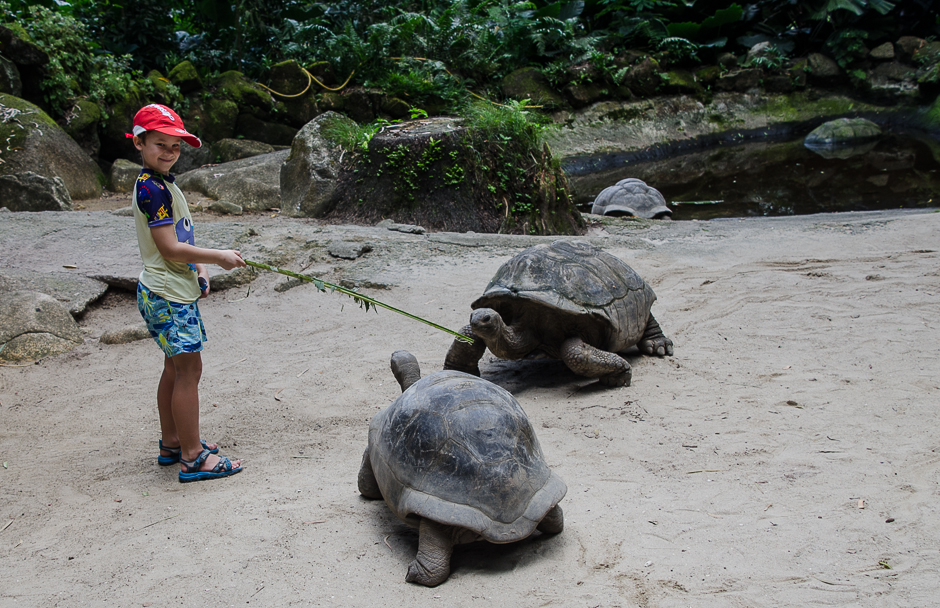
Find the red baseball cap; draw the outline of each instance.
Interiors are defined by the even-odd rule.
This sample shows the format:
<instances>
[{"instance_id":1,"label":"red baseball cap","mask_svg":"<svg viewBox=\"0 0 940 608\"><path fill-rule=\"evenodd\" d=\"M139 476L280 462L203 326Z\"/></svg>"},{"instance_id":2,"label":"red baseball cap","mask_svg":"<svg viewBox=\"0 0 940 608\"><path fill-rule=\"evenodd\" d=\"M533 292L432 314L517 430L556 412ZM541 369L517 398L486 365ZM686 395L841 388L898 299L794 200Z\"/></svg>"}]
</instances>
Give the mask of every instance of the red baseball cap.
<instances>
[{"instance_id":1,"label":"red baseball cap","mask_svg":"<svg viewBox=\"0 0 940 608\"><path fill-rule=\"evenodd\" d=\"M127 139L148 131L157 131L169 135L179 137L192 146L198 148L202 145L200 139L186 130L179 115L167 106L156 104L150 104L138 110L133 121L133 133L125 133Z\"/></svg>"}]
</instances>

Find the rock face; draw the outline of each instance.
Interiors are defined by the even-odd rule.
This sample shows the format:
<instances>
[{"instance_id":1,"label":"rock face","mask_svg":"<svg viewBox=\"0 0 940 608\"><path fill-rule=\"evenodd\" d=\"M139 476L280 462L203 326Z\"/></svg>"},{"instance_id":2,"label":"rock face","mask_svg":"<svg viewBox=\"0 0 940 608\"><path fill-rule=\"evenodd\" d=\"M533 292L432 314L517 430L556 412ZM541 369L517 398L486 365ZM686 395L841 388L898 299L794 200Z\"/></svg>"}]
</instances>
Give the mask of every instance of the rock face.
<instances>
[{"instance_id":1,"label":"rock face","mask_svg":"<svg viewBox=\"0 0 940 608\"><path fill-rule=\"evenodd\" d=\"M193 170L178 176L176 184L182 189L197 191L216 200L224 200L245 210L261 211L281 207L279 180L282 165L287 157L289 151L284 150L217 165L208 166Z\"/></svg>"},{"instance_id":2,"label":"rock face","mask_svg":"<svg viewBox=\"0 0 940 608\"><path fill-rule=\"evenodd\" d=\"M67 193L69 201L96 198L101 196L103 177L97 165L67 133L36 105L10 95L0 94L0 111L4 115L0 125L0 140L7 143L0 148L0 176L7 177L5 190L0 190L0 197L11 210L34 210L63 209L51 201L62 201L61 186ZM5 201L25 189L43 200L33 209L28 197L16 209Z\"/></svg>"},{"instance_id":3,"label":"rock face","mask_svg":"<svg viewBox=\"0 0 940 608\"><path fill-rule=\"evenodd\" d=\"M132 192L136 181L142 170L142 166L124 159L117 159L112 165L110 175L110 189L114 192Z\"/></svg>"},{"instance_id":4,"label":"rock face","mask_svg":"<svg viewBox=\"0 0 940 608\"><path fill-rule=\"evenodd\" d=\"M12 175L0 175L0 199L5 207L12 211L67 211L72 209L71 198L61 178L57 177L49 178L28 172Z\"/></svg>"},{"instance_id":5,"label":"rock face","mask_svg":"<svg viewBox=\"0 0 940 608\"><path fill-rule=\"evenodd\" d=\"M105 283L88 277L67 272L45 272L21 270L14 268L0 268L0 292L5 293L17 291L28 291L39 292L51 296L58 302L62 302L71 315L84 313L89 305L100 298L109 286Z\"/></svg>"},{"instance_id":6,"label":"rock face","mask_svg":"<svg viewBox=\"0 0 940 608\"><path fill-rule=\"evenodd\" d=\"M340 160L343 154L342 147L330 136L330 132L339 128L356 126L352 120L334 112L326 112L305 125L294 138L289 154L280 170L281 211L287 215L298 217L320 217L329 211L334 203L334 194L340 169Z\"/></svg>"},{"instance_id":7,"label":"rock face","mask_svg":"<svg viewBox=\"0 0 940 608\"><path fill-rule=\"evenodd\" d=\"M28 291L0 292L0 360L10 362L34 361L44 357L60 354L71 350L83 343L82 333L77 324L63 305L49 295Z\"/></svg>"}]
</instances>

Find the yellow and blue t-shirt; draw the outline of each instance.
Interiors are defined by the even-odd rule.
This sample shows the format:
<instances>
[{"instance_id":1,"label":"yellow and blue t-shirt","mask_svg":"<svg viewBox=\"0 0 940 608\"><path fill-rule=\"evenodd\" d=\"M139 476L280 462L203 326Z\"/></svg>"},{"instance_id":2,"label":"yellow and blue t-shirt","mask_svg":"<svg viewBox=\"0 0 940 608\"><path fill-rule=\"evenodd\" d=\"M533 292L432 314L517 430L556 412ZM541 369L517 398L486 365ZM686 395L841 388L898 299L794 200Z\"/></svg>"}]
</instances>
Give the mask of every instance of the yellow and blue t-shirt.
<instances>
[{"instance_id":1,"label":"yellow and blue t-shirt","mask_svg":"<svg viewBox=\"0 0 940 608\"><path fill-rule=\"evenodd\" d=\"M197 300L201 293L197 280L196 265L166 260L161 255L152 237L150 228L166 225L173 225L178 242L195 244L193 224L188 205L182 192L175 184L175 178L169 174L165 176L145 168L140 174L135 186L134 199L134 215L139 247L144 266L138 280L153 292L172 302L187 303Z\"/></svg>"}]
</instances>

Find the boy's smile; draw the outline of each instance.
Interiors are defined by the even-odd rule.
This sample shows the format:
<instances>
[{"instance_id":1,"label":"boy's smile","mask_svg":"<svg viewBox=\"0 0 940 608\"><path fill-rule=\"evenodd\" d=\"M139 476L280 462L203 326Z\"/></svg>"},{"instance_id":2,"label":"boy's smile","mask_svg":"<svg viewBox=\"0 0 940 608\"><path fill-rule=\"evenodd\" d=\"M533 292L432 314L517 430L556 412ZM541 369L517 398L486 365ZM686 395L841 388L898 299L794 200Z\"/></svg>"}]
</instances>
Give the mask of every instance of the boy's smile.
<instances>
[{"instance_id":1,"label":"boy's smile","mask_svg":"<svg viewBox=\"0 0 940 608\"><path fill-rule=\"evenodd\" d=\"M178 159L181 151L181 138L156 131L151 131L146 134L145 142L136 135L133 139L135 147L141 152L144 167L162 174L166 175Z\"/></svg>"}]
</instances>

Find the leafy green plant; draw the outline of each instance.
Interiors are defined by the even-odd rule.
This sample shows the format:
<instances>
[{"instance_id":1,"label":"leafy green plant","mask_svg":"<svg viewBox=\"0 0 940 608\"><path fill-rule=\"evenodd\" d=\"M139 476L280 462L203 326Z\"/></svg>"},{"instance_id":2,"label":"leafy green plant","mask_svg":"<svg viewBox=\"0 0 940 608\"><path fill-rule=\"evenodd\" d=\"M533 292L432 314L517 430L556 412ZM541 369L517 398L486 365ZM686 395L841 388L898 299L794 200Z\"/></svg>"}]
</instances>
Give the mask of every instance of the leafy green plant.
<instances>
[{"instance_id":1,"label":"leafy green plant","mask_svg":"<svg viewBox=\"0 0 940 608\"><path fill-rule=\"evenodd\" d=\"M131 59L128 55L116 56L102 53L94 44L90 43L88 33L84 25L72 17L52 11L42 6L31 6L29 19L24 28L34 43L48 54L47 76L41 84L45 99L55 113L62 115L70 107L72 99L83 96L99 104L105 104L122 99L126 92L141 75L130 68Z\"/></svg>"}]
</instances>

